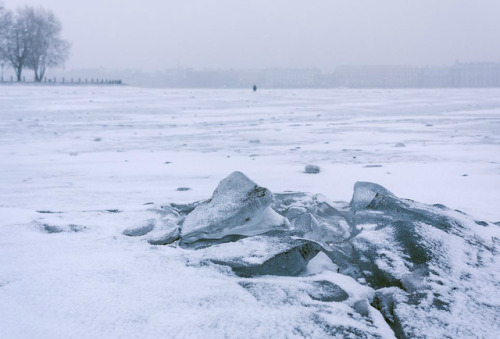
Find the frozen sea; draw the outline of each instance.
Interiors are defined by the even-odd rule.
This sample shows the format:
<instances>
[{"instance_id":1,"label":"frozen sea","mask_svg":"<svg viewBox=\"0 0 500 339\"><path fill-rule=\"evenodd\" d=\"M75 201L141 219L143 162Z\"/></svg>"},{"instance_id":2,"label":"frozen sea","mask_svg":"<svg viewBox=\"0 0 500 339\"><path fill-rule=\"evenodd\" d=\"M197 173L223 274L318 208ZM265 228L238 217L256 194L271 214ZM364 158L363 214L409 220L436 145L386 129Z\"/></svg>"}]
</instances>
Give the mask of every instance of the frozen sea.
<instances>
[{"instance_id":1,"label":"frozen sea","mask_svg":"<svg viewBox=\"0 0 500 339\"><path fill-rule=\"evenodd\" d=\"M304 322L309 310L297 304L274 304L251 299L236 281L213 269L186 266L186 253L176 248L155 246L122 236L121 232L139 219L146 203L190 202L209 198L219 181L234 171L241 171L256 182L274 192L293 191L321 193L333 201L349 201L355 181L371 181L382 185L399 196L430 204L439 203L491 222L500 222L500 89L276 90L204 90L146 89L126 87L61 87L1 86L0 94L0 338L188 338L211 337L248 338L321 337L312 323ZM46 220L55 223L67 217L85 228L85 232L48 235L39 231L35 225ZM380 321L376 327L380 337L392 337L392 331ZM319 174L306 174L303 169L311 163L322 168ZM351 321L343 318L340 307L330 312L339 323ZM340 284L355 286L347 277L336 277ZM352 295L367 293L360 284L351 291ZM285 286L289 278L271 278ZM321 271L321 261L309 269Z\"/></svg>"}]
</instances>

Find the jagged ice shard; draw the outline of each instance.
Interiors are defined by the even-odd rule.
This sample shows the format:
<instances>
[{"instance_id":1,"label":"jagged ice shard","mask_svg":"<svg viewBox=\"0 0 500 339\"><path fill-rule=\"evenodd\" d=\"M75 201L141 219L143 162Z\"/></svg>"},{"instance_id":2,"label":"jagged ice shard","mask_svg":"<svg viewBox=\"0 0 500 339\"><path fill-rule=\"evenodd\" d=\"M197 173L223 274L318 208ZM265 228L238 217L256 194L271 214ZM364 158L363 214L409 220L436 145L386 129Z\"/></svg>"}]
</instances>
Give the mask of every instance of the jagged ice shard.
<instances>
[{"instance_id":1,"label":"jagged ice shard","mask_svg":"<svg viewBox=\"0 0 500 339\"><path fill-rule=\"evenodd\" d=\"M235 235L251 236L268 232L274 230L288 228L288 223L286 219L278 214L270 208L273 198L272 193L267 189L257 185L240 172L234 172L222 181L214 192L211 199L198 205L192 212L187 215L182 226L182 236L181 243L188 244L201 240L210 239L221 239L228 236Z\"/></svg>"}]
</instances>

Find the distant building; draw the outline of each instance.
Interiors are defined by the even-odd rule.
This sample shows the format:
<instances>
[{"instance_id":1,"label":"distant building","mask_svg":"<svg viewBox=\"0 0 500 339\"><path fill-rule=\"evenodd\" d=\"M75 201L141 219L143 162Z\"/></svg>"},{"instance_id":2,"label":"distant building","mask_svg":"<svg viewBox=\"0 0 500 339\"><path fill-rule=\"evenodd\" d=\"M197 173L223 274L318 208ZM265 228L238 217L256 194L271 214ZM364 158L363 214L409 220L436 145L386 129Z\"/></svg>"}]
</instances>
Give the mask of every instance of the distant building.
<instances>
[{"instance_id":1,"label":"distant building","mask_svg":"<svg viewBox=\"0 0 500 339\"><path fill-rule=\"evenodd\" d=\"M458 63L453 68L453 79L455 87L500 87L500 63L470 63L462 64Z\"/></svg>"},{"instance_id":2,"label":"distant building","mask_svg":"<svg viewBox=\"0 0 500 339\"><path fill-rule=\"evenodd\" d=\"M338 68L337 68L335 73L337 80L337 85L341 87L368 88L415 87L420 87L420 70L414 67L398 66L343 66Z\"/></svg>"},{"instance_id":3,"label":"distant building","mask_svg":"<svg viewBox=\"0 0 500 339\"><path fill-rule=\"evenodd\" d=\"M421 68L420 81L420 87L427 88L452 87L453 87L453 68L449 67L439 67L433 66L435 67L425 67Z\"/></svg>"},{"instance_id":4,"label":"distant building","mask_svg":"<svg viewBox=\"0 0 500 339\"><path fill-rule=\"evenodd\" d=\"M500 87L500 63L477 63L461 64L459 63L453 66L428 67L392 66L342 66L337 68L333 75L334 83L336 87L366 88L423 88L446 87Z\"/></svg>"},{"instance_id":5,"label":"distant building","mask_svg":"<svg viewBox=\"0 0 500 339\"><path fill-rule=\"evenodd\" d=\"M457 63L452 66L432 66L420 67L387 65L383 66L340 66L330 73L323 73L316 69L293 69L287 68L232 70L198 70L187 68L177 68L151 74L135 70L121 71L90 70L70 71L64 71L58 74L52 72L49 76L70 79L96 79L100 78L109 79L122 79L126 84L149 87L190 88L250 88L255 84L261 89L278 88L334 88L338 87L355 88L432 88L447 87L451 88L470 87L500 87L500 63ZM5 81L9 81L12 74L11 70L6 70L4 75Z\"/></svg>"},{"instance_id":6,"label":"distant building","mask_svg":"<svg viewBox=\"0 0 500 339\"><path fill-rule=\"evenodd\" d=\"M269 88L313 88L319 86L321 74L319 70L313 69L270 69L265 71L265 78L264 85Z\"/></svg>"}]
</instances>

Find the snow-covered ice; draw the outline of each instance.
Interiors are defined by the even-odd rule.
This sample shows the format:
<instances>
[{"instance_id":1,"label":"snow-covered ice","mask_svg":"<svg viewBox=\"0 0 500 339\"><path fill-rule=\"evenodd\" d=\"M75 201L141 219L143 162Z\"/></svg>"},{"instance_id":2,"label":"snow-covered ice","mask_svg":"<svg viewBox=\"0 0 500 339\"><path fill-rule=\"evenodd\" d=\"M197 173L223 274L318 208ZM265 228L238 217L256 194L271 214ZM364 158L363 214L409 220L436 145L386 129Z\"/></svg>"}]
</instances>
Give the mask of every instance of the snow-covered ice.
<instances>
[{"instance_id":1,"label":"snow-covered ice","mask_svg":"<svg viewBox=\"0 0 500 339\"><path fill-rule=\"evenodd\" d=\"M355 278L336 272L337 267L322 253L312 260L300 277L237 277L222 265L206 265L204 259L227 255L214 250L219 246L233 251L239 241L194 252L177 246L153 246L147 241L177 238L176 223L195 208L191 203L209 198L218 182L237 170L279 195L285 191L322 193L297 199L296 213L309 213L307 200L344 212L351 197L354 184L359 181L376 182L397 195L427 204L444 204L452 210L415 203L410 207L422 211L447 214L467 227L459 235L441 231L424 222L415 226L414 235L431 241L423 244L450 266L442 267L434 256L424 282L439 294L443 307L453 304L444 332L435 332L436 337L494 336L492 321L498 318L498 254L469 244L488 244L493 250L498 247L498 230L491 224L500 220L500 89L368 90L245 90L157 90L130 88L2 86L0 96L0 294L1 338L114 338L203 337L258 338L359 336L391 338L394 334L379 312L365 301L374 299L382 309L394 309L394 314L422 319L428 309L397 302L406 298L386 287L376 292L365 284L370 275ZM364 230L356 245L360 254L374 244L379 257L373 264L404 282L405 288L418 290L423 282L418 270L412 270L392 242L395 233L391 226L377 233L381 205L366 214L372 220L355 226ZM311 237L318 234L314 227L328 222L337 225L326 236L352 231L333 213L309 223ZM307 164L319 165L321 172L314 175L303 173ZM123 232L142 228L145 234L134 237L124 236ZM488 312L467 317L470 312L483 311L482 305L491 305ZM416 331L427 324L409 321ZM440 314L429 313L427 321L433 323ZM453 209L472 215L476 222ZM172 206L180 215L169 214ZM251 256L240 260L256 260Z\"/></svg>"}]
</instances>

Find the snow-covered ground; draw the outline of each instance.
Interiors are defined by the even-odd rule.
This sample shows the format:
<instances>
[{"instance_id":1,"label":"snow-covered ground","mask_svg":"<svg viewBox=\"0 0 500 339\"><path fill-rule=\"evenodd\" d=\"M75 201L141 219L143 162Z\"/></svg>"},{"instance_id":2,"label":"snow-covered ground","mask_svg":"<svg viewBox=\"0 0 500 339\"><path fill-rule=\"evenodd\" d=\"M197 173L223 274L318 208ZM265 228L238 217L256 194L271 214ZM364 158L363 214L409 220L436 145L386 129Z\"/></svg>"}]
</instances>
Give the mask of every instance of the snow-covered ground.
<instances>
[{"instance_id":1,"label":"snow-covered ground","mask_svg":"<svg viewBox=\"0 0 500 339\"><path fill-rule=\"evenodd\" d=\"M0 94L0 338L92 338L223 337L238 338L321 337L326 334L310 314L327 319L332 326L353 322L345 303L316 304L305 307L297 290L304 289L309 277L258 278L264 285L268 279L288 293L287 302L275 296L271 288L255 298L242 287L242 278L230 277L214 268L189 265L189 253L176 247L156 246L120 234L123 230L148 217L147 203L190 202L209 198L220 180L238 170L275 193L287 190L321 193L332 201L349 201L355 181L371 181L383 185L398 196L430 204L439 203L491 222L500 222L500 89L366 90L242 90L156 90L120 87L42 87L2 86ZM320 255L307 270L334 281L348 292L353 303L372 291L351 278L332 272L329 261ZM373 309L374 323L355 322L363 332L390 338L393 332ZM84 231L49 234L40 231L40 223L61 224L69 220ZM321 167L320 174L304 174L304 167L310 163Z\"/></svg>"}]
</instances>

